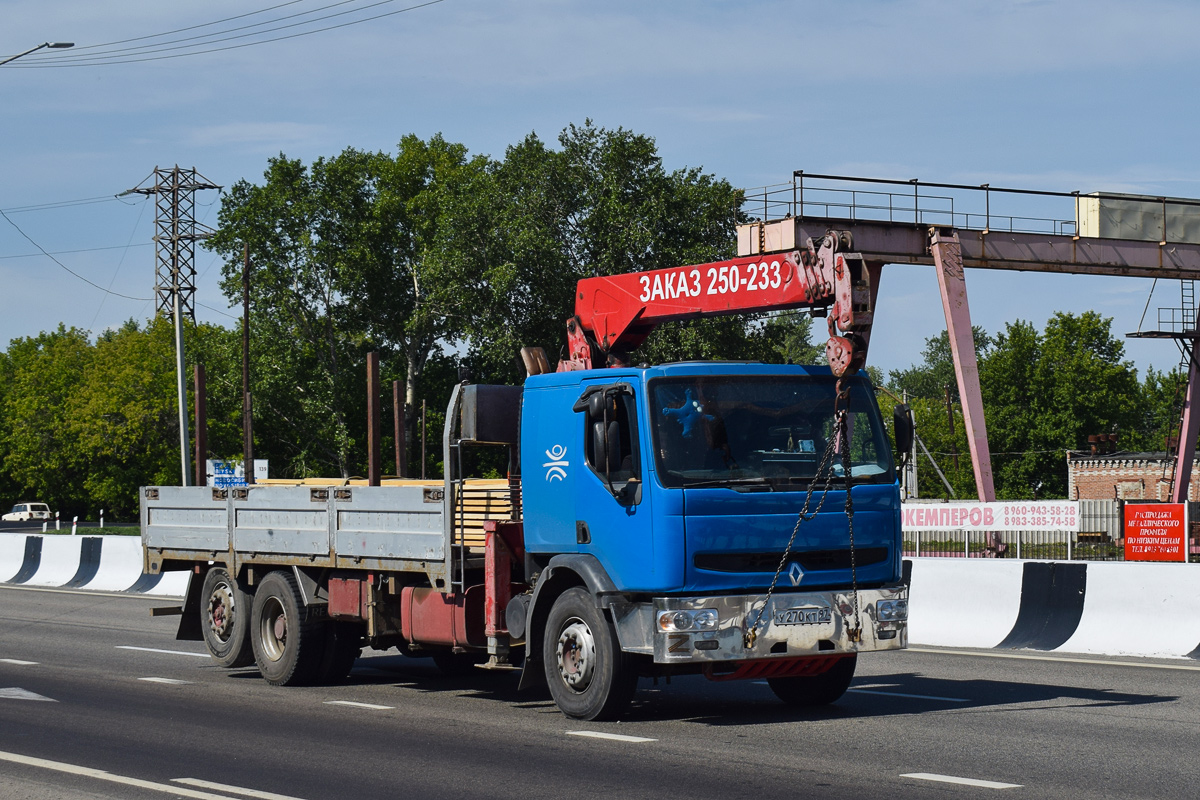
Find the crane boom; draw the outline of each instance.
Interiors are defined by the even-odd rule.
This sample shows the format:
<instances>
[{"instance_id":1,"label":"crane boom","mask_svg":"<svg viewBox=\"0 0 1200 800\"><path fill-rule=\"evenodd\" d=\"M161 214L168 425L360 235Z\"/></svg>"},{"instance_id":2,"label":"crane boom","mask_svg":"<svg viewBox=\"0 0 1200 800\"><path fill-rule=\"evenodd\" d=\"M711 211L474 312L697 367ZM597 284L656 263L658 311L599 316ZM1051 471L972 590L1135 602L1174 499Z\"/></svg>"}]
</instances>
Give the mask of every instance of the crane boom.
<instances>
[{"instance_id":1,"label":"crane boom","mask_svg":"<svg viewBox=\"0 0 1200 800\"><path fill-rule=\"evenodd\" d=\"M827 311L830 337L825 350L831 367L837 376L853 374L865 360L866 340L873 319L869 274L861 254L847 252L851 246L849 234L831 231L818 242L808 241L805 249L784 253L751 255L725 261L582 279L577 286L575 315L567 322L570 356L558 364L558 372L591 368L595 362L619 365L627 363L628 354L639 346L657 325L670 320L806 308Z\"/></svg>"}]
</instances>

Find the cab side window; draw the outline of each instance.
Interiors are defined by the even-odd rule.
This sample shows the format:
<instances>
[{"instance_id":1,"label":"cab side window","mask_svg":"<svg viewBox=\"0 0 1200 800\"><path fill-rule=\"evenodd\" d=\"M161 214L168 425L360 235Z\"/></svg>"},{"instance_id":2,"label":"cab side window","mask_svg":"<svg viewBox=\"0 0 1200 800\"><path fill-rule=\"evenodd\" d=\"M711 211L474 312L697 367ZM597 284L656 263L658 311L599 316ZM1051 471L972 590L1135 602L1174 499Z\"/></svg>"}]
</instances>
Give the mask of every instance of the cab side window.
<instances>
[{"instance_id":1,"label":"cab side window","mask_svg":"<svg viewBox=\"0 0 1200 800\"><path fill-rule=\"evenodd\" d=\"M619 501L634 503L640 501L640 471L635 399L628 383L590 388L578 402L583 413L584 435L584 457L589 468L614 495Z\"/></svg>"}]
</instances>

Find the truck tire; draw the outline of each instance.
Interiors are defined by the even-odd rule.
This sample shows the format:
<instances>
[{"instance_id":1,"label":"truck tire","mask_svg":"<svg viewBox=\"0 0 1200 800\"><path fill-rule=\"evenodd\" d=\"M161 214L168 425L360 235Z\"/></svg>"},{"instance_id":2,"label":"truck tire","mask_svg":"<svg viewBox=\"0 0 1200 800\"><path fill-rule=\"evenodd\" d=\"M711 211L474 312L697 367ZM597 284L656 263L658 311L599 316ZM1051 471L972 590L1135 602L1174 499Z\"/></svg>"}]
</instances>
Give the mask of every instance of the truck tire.
<instances>
[{"instance_id":1,"label":"truck tire","mask_svg":"<svg viewBox=\"0 0 1200 800\"><path fill-rule=\"evenodd\" d=\"M597 608L588 590L576 586L566 591L555 600L548 617L543 640L543 662L548 685L553 699L561 711L569 717L586 720L611 720L617 718L629 704L636 689L637 676L626 654L621 651L615 630L602 611Z\"/></svg>"},{"instance_id":2,"label":"truck tire","mask_svg":"<svg viewBox=\"0 0 1200 800\"><path fill-rule=\"evenodd\" d=\"M325 623L325 647L319 669L318 682L325 684L340 684L349 674L355 662L361 653L362 639L362 624L347 622L330 621Z\"/></svg>"},{"instance_id":3,"label":"truck tire","mask_svg":"<svg viewBox=\"0 0 1200 800\"><path fill-rule=\"evenodd\" d=\"M251 611L251 597L244 592L224 567L213 567L207 571L202 587L200 615L200 626L204 642L213 660L223 667L231 668L248 666L254 662L254 653L248 635L248 622Z\"/></svg>"},{"instance_id":4,"label":"truck tire","mask_svg":"<svg viewBox=\"0 0 1200 800\"><path fill-rule=\"evenodd\" d=\"M775 678L768 679L767 683L779 699L792 706L813 707L828 705L838 700L845 693L853 678L856 668L857 654L852 654L838 660L826 671L817 675Z\"/></svg>"},{"instance_id":5,"label":"truck tire","mask_svg":"<svg viewBox=\"0 0 1200 800\"><path fill-rule=\"evenodd\" d=\"M290 572L274 571L263 578L254 596L250 624L250 636L257 665L264 679L272 685L305 685L320 679L319 674L325 651L327 632L323 620L311 619L304 605L294 577Z\"/></svg>"}]
</instances>

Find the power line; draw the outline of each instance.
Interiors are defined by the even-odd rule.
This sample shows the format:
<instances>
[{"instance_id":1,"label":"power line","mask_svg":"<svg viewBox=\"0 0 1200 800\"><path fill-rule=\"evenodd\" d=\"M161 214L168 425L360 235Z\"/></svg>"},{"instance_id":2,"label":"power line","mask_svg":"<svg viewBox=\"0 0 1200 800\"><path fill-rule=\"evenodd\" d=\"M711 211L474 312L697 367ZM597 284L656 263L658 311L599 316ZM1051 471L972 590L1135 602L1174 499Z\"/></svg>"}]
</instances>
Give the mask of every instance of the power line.
<instances>
[{"instance_id":1,"label":"power line","mask_svg":"<svg viewBox=\"0 0 1200 800\"><path fill-rule=\"evenodd\" d=\"M55 255L74 254L115 250L125 250L131 247L147 247L153 245L152 241L143 243L78 249L58 251L50 251L48 255ZM4 255L0 255L0 260L28 258L35 257L39 255L45 255L48 253L26 253L28 254Z\"/></svg>"},{"instance_id":2,"label":"power line","mask_svg":"<svg viewBox=\"0 0 1200 800\"><path fill-rule=\"evenodd\" d=\"M68 63L78 61L89 61L120 57L121 55L144 54L184 48L169 48L164 45L169 45L202 40L210 40L199 44L208 44L270 32L281 28L268 29L223 39L212 38L227 34L256 28L299 17L312 15L328 9L358 2L362 0L340 0L334 3L308 10L264 21L199 35L174 39L128 48L119 48L101 53L79 55L77 51L105 47L106 44L74 49L58 58L34 57L31 62L45 62ZM305 21L295 25L310 24L321 20L354 12L396 0L383 0L359 9L352 9L325 17ZM141 37L145 39L158 38L168 34ZM209 23L192 28L204 27L217 23Z\"/></svg>"},{"instance_id":3,"label":"power line","mask_svg":"<svg viewBox=\"0 0 1200 800\"><path fill-rule=\"evenodd\" d=\"M46 59L46 63L22 63L14 64L9 68L20 69L42 69L99 66L156 61L226 51L297 38L351 26L404 13L444 2L444 0L428 0L430 1L401 9L325 27L271 38L222 47L203 49L196 49L186 52L167 55L140 57L128 57L118 60L105 61L103 56L93 56L92 60L64 63L58 63L61 59ZM348 11L315 20L280 27L273 30L280 30L339 16L352 12ZM357 11L395 1L396 0L381 0L381 2L353 10ZM244 37L245 35L203 43L208 44ZM162 52L151 50L146 50L143 52Z\"/></svg>"},{"instance_id":4,"label":"power line","mask_svg":"<svg viewBox=\"0 0 1200 800\"><path fill-rule=\"evenodd\" d=\"M212 26L239 19L245 18L302 2L304 0L289 0L289 1L262 9L209 22L168 31L162 33L143 36L94 45L90 45L72 48L74 52L111 46L166 36Z\"/></svg>"},{"instance_id":5,"label":"power line","mask_svg":"<svg viewBox=\"0 0 1200 800\"><path fill-rule=\"evenodd\" d=\"M7 213L21 213L71 207L109 202L120 201L118 197L111 195L101 196L74 200L58 201L46 203L11 207L2 210ZM137 202L145 202L143 199Z\"/></svg>"},{"instance_id":6,"label":"power line","mask_svg":"<svg viewBox=\"0 0 1200 800\"><path fill-rule=\"evenodd\" d=\"M8 216L4 211L0 209L0 215L23 237L33 245L44 255L68 273L101 291L121 298L133 300L147 300L150 298L135 297L112 291L103 287L65 266L30 237L18 226Z\"/></svg>"},{"instance_id":7,"label":"power line","mask_svg":"<svg viewBox=\"0 0 1200 800\"><path fill-rule=\"evenodd\" d=\"M235 320L240 320L240 316L233 315L221 310L196 301L195 304L214 312Z\"/></svg>"},{"instance_id":8,"label":"power line","mask_svg":"<svg viewBox=\"0 0 1200 800\"><path fill-rule=\"evenodd\" d=\"M130 248L133 244L133 239L136 234L148 203L144 203L141 207L139 214L123 252L107 288L110 290L118 275ZM94 327L95 323L99 316L107 299L107 293L101 297L97 311L89 325L89 330Z\"/></svg>"}]
</instances>

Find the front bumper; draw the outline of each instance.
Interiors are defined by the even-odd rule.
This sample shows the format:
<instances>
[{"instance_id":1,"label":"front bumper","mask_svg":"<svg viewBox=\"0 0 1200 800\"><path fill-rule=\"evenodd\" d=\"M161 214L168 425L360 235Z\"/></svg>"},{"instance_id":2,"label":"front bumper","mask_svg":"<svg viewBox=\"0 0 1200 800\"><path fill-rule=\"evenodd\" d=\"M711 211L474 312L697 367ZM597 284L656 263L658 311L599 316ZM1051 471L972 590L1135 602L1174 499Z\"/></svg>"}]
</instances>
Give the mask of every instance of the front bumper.
<instances>
[{"instance_id":1,"label":"front bumper","mask_svg":"<svg viewBox=\"0 0 1200 800\"><path fill-rule=\"evenodd\" d=\"M907 646L907 619L880 621L876 603L885 600L907 600L907 586L858 591L861 638L856 642L850 637L854 624L854 593L849 591L823 592L776 592L764 610L765 594L717 597L661 597L637 604L611 600L609 606L623 651L652 655L656 664L688 664L829 655L902 649ZM698 611L716 609L719 621L715 630L658 631L657 618L662 611ZM746 647L745 632L757 619L761 609L764 613L753 646Z\"/></svg>"}]
</instances>

